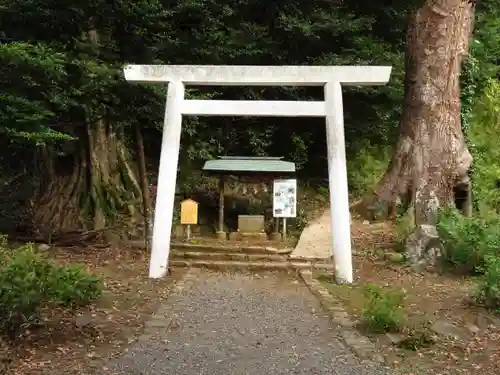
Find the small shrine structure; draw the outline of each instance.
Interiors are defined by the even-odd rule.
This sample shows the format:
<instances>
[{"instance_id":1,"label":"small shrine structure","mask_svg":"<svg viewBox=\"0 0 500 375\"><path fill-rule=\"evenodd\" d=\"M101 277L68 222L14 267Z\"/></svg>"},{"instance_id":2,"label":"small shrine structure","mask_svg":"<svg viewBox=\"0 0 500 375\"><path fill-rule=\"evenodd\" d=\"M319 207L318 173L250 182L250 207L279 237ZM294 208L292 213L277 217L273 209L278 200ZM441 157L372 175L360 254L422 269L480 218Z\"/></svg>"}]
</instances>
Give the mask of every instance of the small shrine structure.
<instances>
[{"instance_id":1,"label":"small shrine structure","mask_svg":"<svg viewBox=\"0 0 500 375\"><path fill-rule=\"evenodd\" d=\"M222 156L217 159L206 161L202 170L206 173L219 177L219 211L216 235L218 239L227 239L227 234L224 229L225 215L225 207L224 203L227 190L237 188L256 191L261 189L272 197L273 185L273 180L284 178L294 178L296 171L295 163L283 160L283 157L255 157L233 156ZM272 240L280 238L278 221L277 217L274 221L274 232L271 236ZM264 215L257 215L253 216L249 215L243 219L250 220L264 220Z\"/></svg>"}]
</instances>

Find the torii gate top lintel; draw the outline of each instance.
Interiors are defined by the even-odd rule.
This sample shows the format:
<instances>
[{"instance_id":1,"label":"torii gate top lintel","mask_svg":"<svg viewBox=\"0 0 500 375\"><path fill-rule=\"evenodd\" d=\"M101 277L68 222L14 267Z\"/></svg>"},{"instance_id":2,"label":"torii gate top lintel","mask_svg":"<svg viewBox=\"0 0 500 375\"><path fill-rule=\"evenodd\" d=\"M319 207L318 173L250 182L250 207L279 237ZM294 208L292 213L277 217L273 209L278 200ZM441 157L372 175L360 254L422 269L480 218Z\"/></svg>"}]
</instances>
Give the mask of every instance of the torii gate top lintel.
<instances>
[{"instance_id":1,"label":"torii gate top lintel","mask_svg":"<svg viewBox=\"0 0 500 375\"><path fill-rule=\"evenodd\" d=\"M255 66L198 65L128 65L123 68L126 81L157 83L163 82L180 81L187 85L240 86L322 86L329 82L338 82L345 86L364 86L383 85L388 82L391 74L392 66Z\"/></svg>"}]
</instances>

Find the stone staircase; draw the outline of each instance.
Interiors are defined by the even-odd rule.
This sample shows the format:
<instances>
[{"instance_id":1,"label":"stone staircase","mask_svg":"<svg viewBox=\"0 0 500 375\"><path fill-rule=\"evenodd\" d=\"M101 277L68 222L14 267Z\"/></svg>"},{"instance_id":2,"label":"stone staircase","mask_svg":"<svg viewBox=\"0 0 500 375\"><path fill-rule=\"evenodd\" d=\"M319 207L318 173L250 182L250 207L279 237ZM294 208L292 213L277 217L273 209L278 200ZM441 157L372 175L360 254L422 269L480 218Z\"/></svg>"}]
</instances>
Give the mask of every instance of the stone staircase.
<instances>
[{"instance_id":1,"label":"stone staircase","mask_svg":"<svg viewBox=\"0 0 500 375\"><path fill-rule=\"evenodd\" d=\"M333 262L329 259L311 258L291 257L292 249L279 249L271 247L238 245L234 243L226 245L219 244L209 245L178 242L172 242L171 247L169 266L174 267L189 267L215 269L223 270L228 269L249 270L253 271L264 270L280 270L284 271L305 270L317 270L326 271L333 270Z\"/></svg>"}]
</instances>

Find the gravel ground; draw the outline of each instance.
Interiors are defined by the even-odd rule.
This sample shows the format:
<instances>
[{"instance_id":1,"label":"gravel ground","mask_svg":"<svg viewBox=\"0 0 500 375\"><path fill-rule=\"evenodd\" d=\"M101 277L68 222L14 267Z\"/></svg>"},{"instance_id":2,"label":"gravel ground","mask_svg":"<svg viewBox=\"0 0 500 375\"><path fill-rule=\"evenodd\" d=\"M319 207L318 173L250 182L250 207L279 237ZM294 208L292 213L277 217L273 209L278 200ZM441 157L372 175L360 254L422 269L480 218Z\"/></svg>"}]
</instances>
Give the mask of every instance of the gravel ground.
<instances>
[{"instance_id":1,"label":"gravel ground","mask_svg":"<svg viewBox=\"0 0 500 375\"><path fill-rule=\"evenodd\" d=\"M245 374L260 375L298 374L387 375L385 371L360 362L338 338L327 317L315 299L304 285L291 276L279 274L262 274L258 275L201 271L196 282L170 297L168 302L174 316L168 328L158 332L157 336L138 342L119 358L107 365L111 374L140 375L241 375Z\"/></svg>"}]
</instances>

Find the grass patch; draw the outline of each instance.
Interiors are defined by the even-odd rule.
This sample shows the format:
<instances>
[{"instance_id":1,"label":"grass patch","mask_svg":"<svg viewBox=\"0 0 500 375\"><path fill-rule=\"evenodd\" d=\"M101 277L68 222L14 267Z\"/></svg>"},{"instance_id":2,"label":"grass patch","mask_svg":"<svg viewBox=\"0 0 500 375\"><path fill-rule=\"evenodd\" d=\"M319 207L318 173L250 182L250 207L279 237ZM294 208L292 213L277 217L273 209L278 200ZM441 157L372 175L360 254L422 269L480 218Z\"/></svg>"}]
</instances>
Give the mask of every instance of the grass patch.
<instances>
[{"instance_id":1,"label":"grass patch","mask_svg":"<svg viewBox=\"0 0 500 375\"><path fill-rule=\"evenodd\" d=\"M406 317L402 309L406 295L400 291L392 290L384 290L374 284L367 284L364 288L364 294L366 298L363 307L362 314L366 325L368 329L376 333L389 332L400 332L404 326L406 321Z\"/></svg>"},{"instance_id":2,"label":"grass patch","mask_svg":"<svg viewBox=\"0 0 500 375\"><path fill-rule=\"evenodd\" d=\"M370 332L375 333L398 331L402 328L406 319L403 311L404 303L404 294L398 291L392 289L379 287L374 284L356 285L343 285L335 284L328 276L320 275L318 279L329 291L333 295L343 302L349 313L363 320L361 326Z\"/></svg>"}]
</instances>

